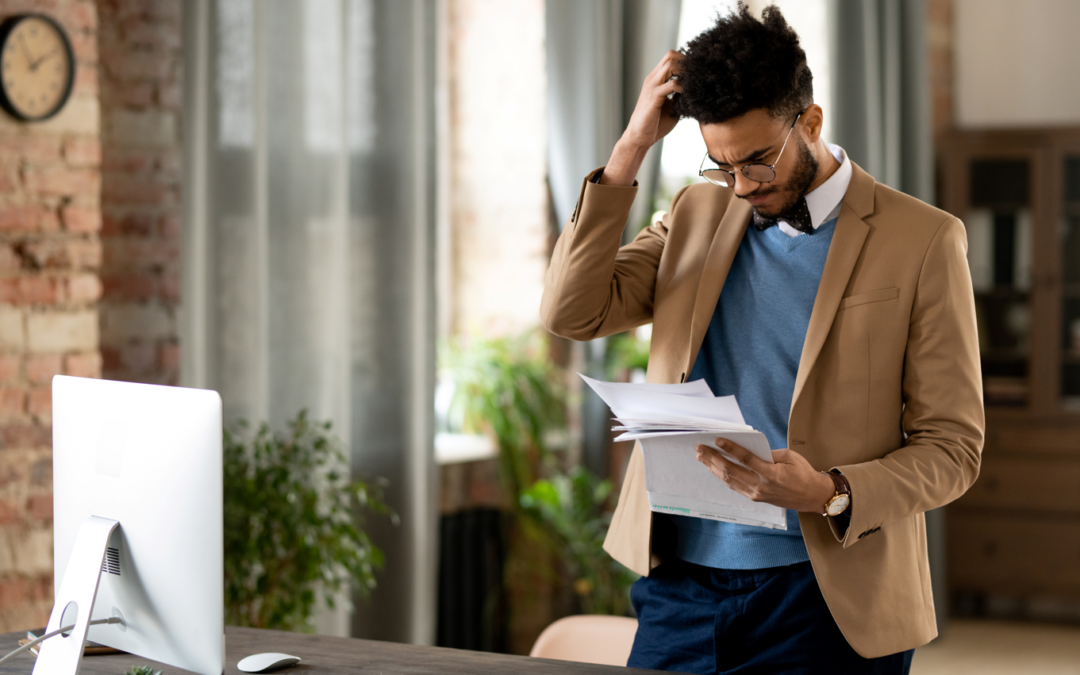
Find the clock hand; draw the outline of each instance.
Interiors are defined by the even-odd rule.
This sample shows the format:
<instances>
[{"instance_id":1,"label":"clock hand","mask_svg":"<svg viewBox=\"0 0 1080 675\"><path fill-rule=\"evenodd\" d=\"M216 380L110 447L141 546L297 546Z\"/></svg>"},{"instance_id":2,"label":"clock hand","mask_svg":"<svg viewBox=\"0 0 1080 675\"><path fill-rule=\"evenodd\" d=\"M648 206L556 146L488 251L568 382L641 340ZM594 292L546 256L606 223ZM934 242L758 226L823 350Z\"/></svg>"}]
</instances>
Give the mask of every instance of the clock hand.
<instances>
[{"instance_id":1,"label":"clock hand","mask_svg":"<svg viewBox=\"0 0 1080 675\"><path fill-rule=\"evenodd\" d=\"M20 32L19 36L25 56L29 65L31 69L34 69L34 60L30 52L25 40L25 35Z\"/></svg>"},{"instance_id":2,"label":"clock hand","mask_svg":"<svg viewBox=\"0 0 1080 675\"><path fill-rule=\"evenodd\" d=\"M35 61L30 65L31 71L36 71L39 65L44 61L57 54L57 50L56 49L42 56Z\"/></svg>"}]
</instances>

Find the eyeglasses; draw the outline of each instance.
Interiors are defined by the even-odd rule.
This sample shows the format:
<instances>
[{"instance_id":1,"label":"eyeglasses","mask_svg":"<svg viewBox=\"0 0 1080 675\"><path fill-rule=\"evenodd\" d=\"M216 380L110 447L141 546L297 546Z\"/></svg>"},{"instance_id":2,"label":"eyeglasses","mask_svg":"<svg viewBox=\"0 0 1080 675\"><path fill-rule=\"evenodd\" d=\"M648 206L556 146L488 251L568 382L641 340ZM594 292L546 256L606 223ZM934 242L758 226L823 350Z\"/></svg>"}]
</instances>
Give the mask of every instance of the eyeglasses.
<instances>
[{"instance_id":1,"label":"eyeglasses","mask_svg":"<svg viewBox=\"0 0 1080 675\"><path fill-rule=\"evenodd\" d=\"M759 183L767 183L773 181L776 177L775 167L781 157L795 125L806 109L802 109L792 123L781 149L774 163L770 165L762 163L750 163L743 166L739 170L747 179ZM720 168L705 168L706 162L712 160L707 152L699 168L699 175L711 183L723 187L735 187L735 171L730 171Z\"/></svg>"}]
</instances>

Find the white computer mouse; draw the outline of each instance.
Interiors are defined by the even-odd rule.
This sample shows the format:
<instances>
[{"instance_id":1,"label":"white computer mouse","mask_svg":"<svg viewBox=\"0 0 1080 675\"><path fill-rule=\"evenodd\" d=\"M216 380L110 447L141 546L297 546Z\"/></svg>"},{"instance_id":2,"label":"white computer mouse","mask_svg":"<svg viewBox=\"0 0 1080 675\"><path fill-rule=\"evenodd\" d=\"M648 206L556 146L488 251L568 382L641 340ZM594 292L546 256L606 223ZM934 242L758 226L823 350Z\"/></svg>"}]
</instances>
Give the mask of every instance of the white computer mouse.
<instances>
[{"instance_id":1,"label":"white computer mouse","mask_svg":"<svg viewBox=\"0 0 1080 675\"><path fill-rule=\"evenodd\" d=\"M250 673L260 673L291 666L302 660L298 657L282 653L262 653L249 656L239 661L237 665L239 670Z\"/></svg>"}]
</instances>

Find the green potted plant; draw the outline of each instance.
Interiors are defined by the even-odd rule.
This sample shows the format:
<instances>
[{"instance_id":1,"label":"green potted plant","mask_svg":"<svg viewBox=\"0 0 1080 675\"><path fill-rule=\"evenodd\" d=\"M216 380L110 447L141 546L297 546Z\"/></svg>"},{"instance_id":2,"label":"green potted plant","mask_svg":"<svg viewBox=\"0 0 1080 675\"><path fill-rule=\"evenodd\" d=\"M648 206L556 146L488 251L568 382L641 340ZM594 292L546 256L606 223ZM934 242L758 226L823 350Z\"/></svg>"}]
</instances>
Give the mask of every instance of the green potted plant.
<instances>
[{"instance_id":1,"label":"green potted plant","mask_svg":"<svg viewBox=\"0 0 1080 675\"><path fill-rule=\"evenodd\" d=\"M538 334L532 333L524 336L492 339L460 339L443 343L440 352L440 367L453 383L454 389L449 411L449 425L466 433L489 433L494 437L499 453L500 476L513 508L517 510L517 497L536 480L540 466L548 463L548 440L551 433L566 427L566 404L562 375L548 359L545 341Z\"/></svg>"},{"instance_id":2,"label":"green potted plant","mask_svg":"<svg viewBox=\"0 0 1080 675\"><path fill-rule=\"evenodd\" d=\"M383 500L384 483L380 480L369 482L350 479L342 442L331 432L331 423L311 421L303 410L281 432L273 433L266 423L254 428L240 420L224 434L224 500L225 616L227 624L286 630L311 630L317 592L321 590L328 606L333 607L335 595L354 586L365 596L376 586L375 571L383 565L383 554L360 527L367 513L397 518Z\"/></svg>"},{"instance_id":3,"label":"green potted plant","mask_svg":"<svg viewBox=\"0 0 1080 675\"><path fill-rule=\"evenodd\" d=\"M567 433L565 373L548 359L546 336L537 331L518 337L490 339L461 339L442 345L440 365L444 376L455 384L447 418L451 427L467 432L491 434L496 441L501 478L511 514L507 521L509 548L503 580L511 603L511 623L531 620L537 612L556 611L537 627L520 625L510 632L528 639L512 639L519 648L532 643L540 629L575 606L588 613L627 614L629 607L628 587L636 577L601 550L614 502L611 483L597 478L581 467L565 475L560 467L566 463L561 453L552 450L551 440ZM551 594L540 587L554 588L559 594L565 582L573 589L573 599L560 607L545 607L542 596Z\"/></svg>"},{"instance_id":4,"label":"green potted plant","mask_svg":"<svg viewBox=\"0 0 1080 675\"><path fill-rule=\"evenodd\" d=\"M582 612L588 614L628 615L630 611L629 588L639 576L613 559L602 547L610 522L615 500L611 481L599 479L584 467L579 467L566 474L557 474L548 479L539 480L520 496L520 503L526 512L539 522L572 582L572 587Z\"/></svg>"}]
</instances>

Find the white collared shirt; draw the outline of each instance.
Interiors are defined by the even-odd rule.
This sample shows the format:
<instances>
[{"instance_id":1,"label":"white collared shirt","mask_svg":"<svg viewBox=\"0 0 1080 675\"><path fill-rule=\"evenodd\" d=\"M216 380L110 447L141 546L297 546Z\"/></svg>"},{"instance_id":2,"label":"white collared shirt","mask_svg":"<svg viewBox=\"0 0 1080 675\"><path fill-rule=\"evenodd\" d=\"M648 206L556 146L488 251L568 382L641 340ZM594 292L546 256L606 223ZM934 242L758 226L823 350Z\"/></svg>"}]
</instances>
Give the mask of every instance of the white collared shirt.
<instances>
[{"instance_id":1,"label":"white collared shirt","mask_svg":"<svg viewBox=\"0 0 1080 675\"><path fill-rule=\"evenodd\" d=\"M840 166L834 174L818 187L805 195L807 206L810 213L812 227L816 230L824 223L838 216L843 199L849 186L852 174L852 166L845 152L840 146L832 144L826 144L827 150L840 162ZM781 219L778 224L778 229L790 237L798 236L803 233L793 228L785 221Z\"/></svg>"}]
</instances>

